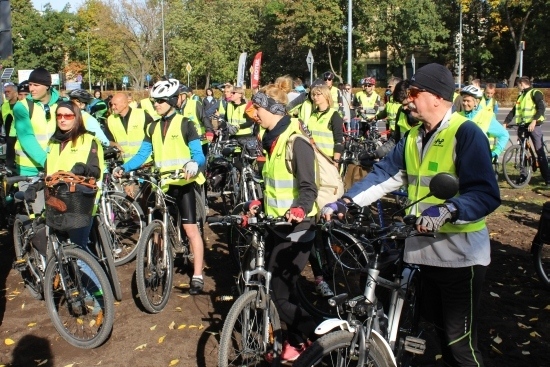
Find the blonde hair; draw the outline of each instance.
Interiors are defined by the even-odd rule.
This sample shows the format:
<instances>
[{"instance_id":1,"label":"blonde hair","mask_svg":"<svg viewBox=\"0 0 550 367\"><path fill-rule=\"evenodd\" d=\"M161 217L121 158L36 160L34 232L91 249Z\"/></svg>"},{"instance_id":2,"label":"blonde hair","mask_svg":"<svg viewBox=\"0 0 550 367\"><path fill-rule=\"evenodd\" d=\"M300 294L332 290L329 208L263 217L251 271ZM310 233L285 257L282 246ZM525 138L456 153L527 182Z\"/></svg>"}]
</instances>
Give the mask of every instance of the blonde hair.
<instances>
[{"instance_id":1,"label":"blonde hair","mask_svg":"<svg viewBox=\"0 0 550 367\"><path fill-rule=\"evenodd\" d=\"M271 98L277 102L286 106L288 103L288 99L287 92L281 88L281 86L276 83L274 84L270 84L260 89L259 92L264 93L267 97Z\"/></svg>"},{"instance_id":2,"label":"blonde hair","mask_svg":"<svg viewBox=\"0 0 550 367\"><path fill-rule=\"evenodd\" d=\"M315 95L315 94L319 93L327 100L329 108L333 106L333 102L331 93L329 87L326 85L317 85L312 88L310 94L311 92L311 96Z\"/></svg>"},{"instance_id":3,"label":"blonde hair","mask_svg":"<svg viewBox=\"0 0 550 367\"><path fill-rule=\"evenodd\" d=\"M288 93L293 90L293 82L292 78L288 75L284 75L284 76L279 77L276 79L274 84L284 91L286 93Z\"/></svg>"}]
</instances>

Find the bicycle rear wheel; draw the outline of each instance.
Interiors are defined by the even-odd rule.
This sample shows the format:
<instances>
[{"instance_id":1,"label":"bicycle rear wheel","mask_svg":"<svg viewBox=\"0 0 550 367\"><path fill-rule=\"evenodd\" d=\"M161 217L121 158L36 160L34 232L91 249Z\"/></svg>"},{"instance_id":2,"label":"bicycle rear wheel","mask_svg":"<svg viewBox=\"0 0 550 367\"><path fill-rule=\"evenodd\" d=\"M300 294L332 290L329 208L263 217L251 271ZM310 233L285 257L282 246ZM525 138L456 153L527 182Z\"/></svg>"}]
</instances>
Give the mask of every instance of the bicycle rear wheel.
<instances>
[{"instance_id":1,"label":"bicycle rear wheel","mask_svg":"<svg viewBox=\"0 0 550 367\"><path fill-rule=\"evenodd\" d=\"M108 232L113 253L115 266L119 266L125 264L133 260L136 256L137 245L139 240L146 225L143 211L139 204L123 193L119 192L104 193L107 206L111 211L106 215L109 222Z\"/></svg>"},{"instance_id":2,"label":"bicycle rear wheel","mask_svg":"<svg viewBox=\"0 0 550 367\"><path fill-rule=\"evenodd\" d=\"M218 367L239 366L278 366L280 362L280 356L282 349L282 340L280 320L273 301L269 300L269 307L265 308L264 303L260 302L258 291L252 290L240 296L235 302L227 315L220 338Z\"/></svg>"},{"instance_id":3,"label":"bicycle rear wheel","mask_svg":"<svg viewBox=\"0 0 550 367\"><path fill-rule=\"evenodd\" d=\"M515 188L522 188L529 184L529 182L532 176L532 161L533 157L528 156L527 154L523 155L522 152L522 147L519 145L513 145L506 150L503 157L502 166L504 176L509 185Z\"/></svg>"},{"instance_id":4,"label":"bicycle rear wheel","mask_svg":"<svg viewBox=\"0 0 550 367\"><path fill-rule=\"evenodd\" d=\"M114 315L114 301L109 282L99 263L89 254L83 250L74 248L64 248L61 262L54 256L48 262L44 278L44 294L48 313L57 331L67 342L76 347L86 349L98 347L107 340L112 330Z\"/></svg>"},{"instance_id":5,"label":"bicycle rear wheel","mask_svg":"<svg viewBox=\"0 0 550 367\"><path fill-rule=\"evenodd\" d=\"M145 309L151 313L157 313L163 310L169 299L172 286L174 261L172 253L172 244L168 242L166 248L166 252L164 252L164 242L172 240L163 237L163 226L160 221L155 220L146 227L138 245L137 257L136 280L140 301ZM164 259L166 259L166 263L164 266Z\"/></svg>"},{"instance_id":6,"label":"bicycle rear wheel","mask_svg":"<svg viewBox=\"0 0 550 367\"><path fill-rule=\"evenodd\" d=\"M369 343L370 347L365 363L360 363L357 353L359 346L354 346L355 353L352 353L351 347L354 334L346 330L339 330L325 335L319 339L304 351L292 365L294 367L328 366L349 367L362 367L366 366L373 367L388 367L392 364L384 358L384 355L376 343Z\"/></svg>"},{"instance_id":7,"label":"bicycle rear wheel","mask_svg":"<svg viewBox=\"0 0 550 367\"><path fill-rule=\"evenodd\" d=\"M24 225L24 221L31 221L27 216L17 216L13 225L13 236L15 252L16 256L15 267L20 273L26 288L31 296L38 300L43 300L43 286L44 282L43 277L44 270L41 260L40 255L32 244L25 242L24 235L25 230Z\"/></svg>"},{"instance_id":8,"label":"bicycle rear wheel","mask_svg":"<svg viewBox=\"0 0 550 367\"><path fill-rule=\"evenodd\" d=\"M533 260L536 272L538 277L546 288L550 289L550 245L542 243L536 237L533 242L531 251L533 256Z\"/></svg>"}]
</instances>

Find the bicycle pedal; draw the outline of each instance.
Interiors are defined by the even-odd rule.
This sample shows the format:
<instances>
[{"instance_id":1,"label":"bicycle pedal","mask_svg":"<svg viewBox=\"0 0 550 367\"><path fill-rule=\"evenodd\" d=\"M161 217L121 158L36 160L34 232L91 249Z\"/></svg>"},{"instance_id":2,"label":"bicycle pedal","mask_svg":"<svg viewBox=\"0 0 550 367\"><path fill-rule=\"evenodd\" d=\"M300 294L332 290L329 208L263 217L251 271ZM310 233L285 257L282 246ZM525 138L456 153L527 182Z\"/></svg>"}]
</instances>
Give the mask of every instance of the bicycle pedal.
<instances>
[{"instance_id":1,"label":"bicycle pedal","mask_svg":"<svg viewBox=\"0 0 550 367\"><path fill-rule=\"evenodd\" d=\"M27 267L27 263L25 259L22 259L14 261L12 266L13 268L14 269L20 272L24 271Z\"/></svg>"},{"instance_id":2,"label":"bicycle pedal","mask_svg":"<svg viewBox=\"0 0 550 367\"><path fill-rule=\"evenodd\" d=\"M423 339L418 338L410 336L407 336L405 340L404 347L404 349L408 352L415 354L420 354L420 355L424 354L426 347L426 341Z\"/></svg>"}]
</instances>

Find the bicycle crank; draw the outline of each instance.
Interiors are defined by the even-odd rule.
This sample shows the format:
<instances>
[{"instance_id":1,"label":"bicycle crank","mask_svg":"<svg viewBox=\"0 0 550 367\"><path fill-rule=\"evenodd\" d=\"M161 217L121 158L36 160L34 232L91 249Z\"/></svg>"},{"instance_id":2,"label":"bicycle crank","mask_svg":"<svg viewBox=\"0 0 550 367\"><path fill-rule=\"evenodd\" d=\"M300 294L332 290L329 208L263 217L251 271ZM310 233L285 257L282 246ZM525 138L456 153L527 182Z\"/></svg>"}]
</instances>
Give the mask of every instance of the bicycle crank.
<instances>
[{"instance_id":1,"label":"bicycle crank","mask_svg":"<svg viewBox=\"0 0 550 367\"><path fill-rule=\"evenodd\" d=\"M410 336L407 336L405 340L404 347L404 349L408 352L415 354L420 354L420 355L424 354L426 347L426 341L423 339L418 338Z\"/></svg>"}]
</instances>

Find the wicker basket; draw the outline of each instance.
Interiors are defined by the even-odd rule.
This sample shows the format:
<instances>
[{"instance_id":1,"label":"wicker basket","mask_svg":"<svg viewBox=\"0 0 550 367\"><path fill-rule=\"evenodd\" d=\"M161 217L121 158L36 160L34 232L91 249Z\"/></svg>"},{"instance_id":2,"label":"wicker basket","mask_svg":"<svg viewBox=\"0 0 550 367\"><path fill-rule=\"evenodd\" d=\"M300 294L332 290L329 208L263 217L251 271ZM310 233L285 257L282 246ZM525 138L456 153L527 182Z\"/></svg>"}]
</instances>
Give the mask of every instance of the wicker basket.
<instances>
[{"instance_id":1,"label":"wicker basket","mask_svg":"<svg viewBox=\"0 0 550 367\"><path fill-rule=\"evenodd\" d=\"M46 187L46 224L51 228L60 231L67 231L73 229L86 227L90 224L97 191L97 187L93 188L88 186L67 182L61 182L51 186Z\"/></svg>"}]
</instances>

